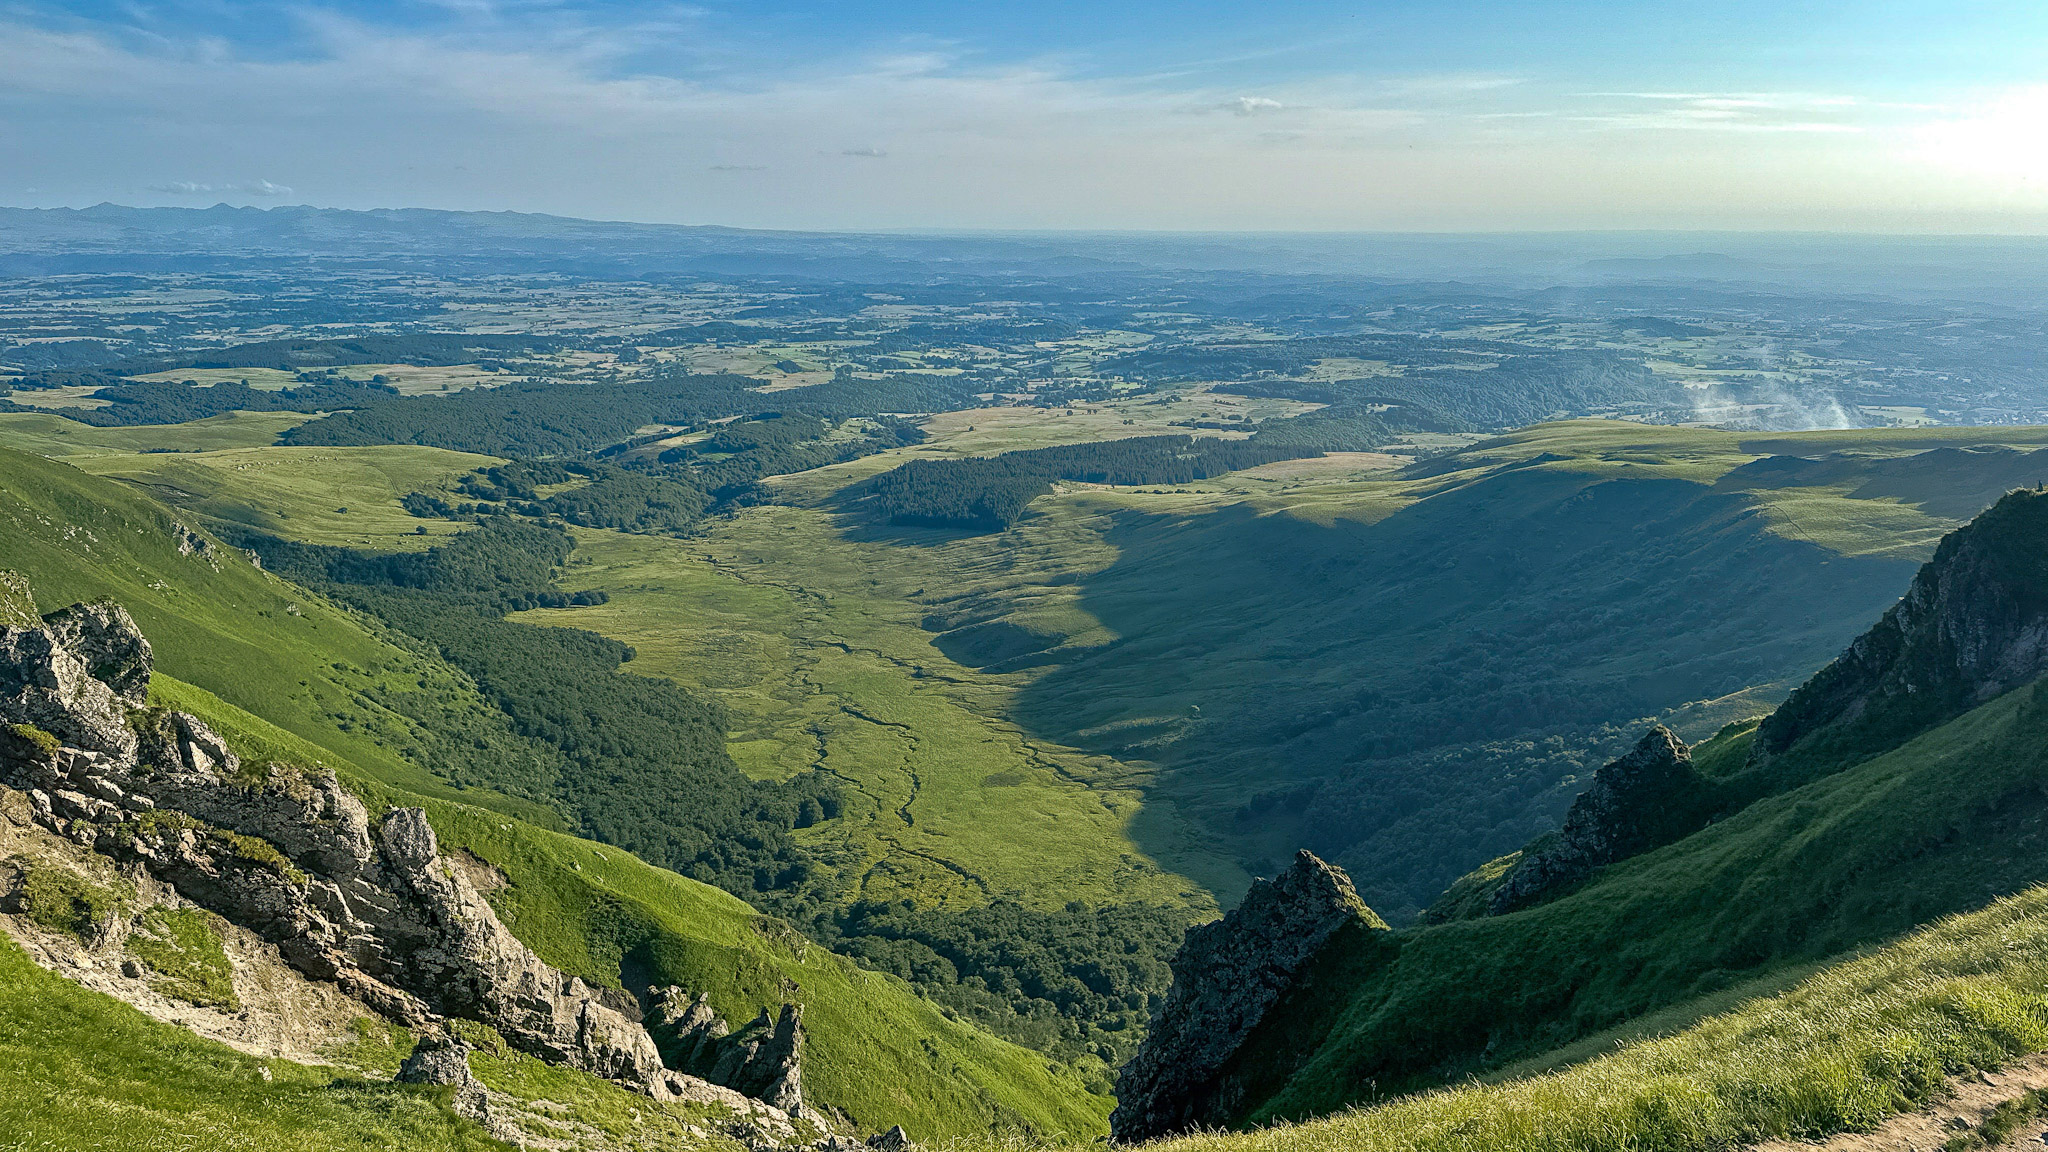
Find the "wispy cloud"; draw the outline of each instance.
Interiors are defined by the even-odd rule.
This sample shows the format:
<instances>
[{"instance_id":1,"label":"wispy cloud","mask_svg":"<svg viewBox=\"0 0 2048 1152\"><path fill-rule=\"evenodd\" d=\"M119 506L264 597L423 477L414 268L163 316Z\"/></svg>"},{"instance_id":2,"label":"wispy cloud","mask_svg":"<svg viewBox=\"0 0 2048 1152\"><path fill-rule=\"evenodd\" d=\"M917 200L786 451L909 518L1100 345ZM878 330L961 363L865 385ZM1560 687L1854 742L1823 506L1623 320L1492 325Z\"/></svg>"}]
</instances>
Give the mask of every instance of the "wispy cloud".
<instances>
[{"instance_id":1,"label":"wispy cloud","mask_svg":"<svg viewBox=\"0 0 2048 1152\"><path fill-rule=\"evenodd\" d=\"M1988 155L2034 123L2028 102L1888 102L1861 95L1679 87L1666 91L1612 91L1498 73L1312 73L1250 85L1159 74L1115 75L1045 59L991 64L956 46L917 44L789 66L741 68L702 31L706 17L694 9L643 11L612 25L543 0L453 1L449 27L393 27L323 9L300 10L292 51L263 53L197 37L145 37L73 24L57 30L0 14L0 132L22 170L70 172L78 200L142 186L157 172L288 172L299 192L267 180L150 182L160 197L305 195L324 203L523 207L577 214L798 226L1440 227L1725 225L1841 220L1842 205L1947 203L1929 172L1957 170L1943 155ZM721 177L774 169L775 181Z\"/></svg>"},{"instance_id":2,"label":"wispy cloud","mask_svg":"<svg viewBox=\"0 0 2048 1152\"><path fill-rule=\"evenodd\" d=\"M187 181L176 181L147 185L148 191L180 196L238 194L269 198L292 195L292 187L274 183L268 180L259 179L252 181L221 183L206 183Z\"/></svg>"}]
</instances>

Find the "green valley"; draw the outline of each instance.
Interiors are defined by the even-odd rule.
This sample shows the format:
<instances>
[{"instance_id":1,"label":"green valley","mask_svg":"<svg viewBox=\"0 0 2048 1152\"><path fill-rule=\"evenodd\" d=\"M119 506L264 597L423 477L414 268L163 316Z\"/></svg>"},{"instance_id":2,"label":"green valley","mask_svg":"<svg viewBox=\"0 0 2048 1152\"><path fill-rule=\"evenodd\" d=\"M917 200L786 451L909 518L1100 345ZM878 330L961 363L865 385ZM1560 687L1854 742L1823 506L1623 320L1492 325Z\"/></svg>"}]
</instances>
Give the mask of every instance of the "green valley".
<instances>
[{"instance_id":1,"label":"green valley","mask_svg":"<svg viewBox=\"0 0 2048 1152\"><path fill-rule=\"evenodd\" d=\"M1801 284L1732 279L1732 257L1556 264L1652 240L1120 238L821 237L443 213L223 209L199 219L109 207L35 216L1 212L0 477L0 1146L550 1148L557 1152L981 1150L1763 1152L1989 1148L2041 1133L2048 1069L2048 395L2037 379L2043 313L1924 263L1952 249L1841 246ZM1435 279L1319 268L1356 251Z\"/></svg>"}]
</instances>

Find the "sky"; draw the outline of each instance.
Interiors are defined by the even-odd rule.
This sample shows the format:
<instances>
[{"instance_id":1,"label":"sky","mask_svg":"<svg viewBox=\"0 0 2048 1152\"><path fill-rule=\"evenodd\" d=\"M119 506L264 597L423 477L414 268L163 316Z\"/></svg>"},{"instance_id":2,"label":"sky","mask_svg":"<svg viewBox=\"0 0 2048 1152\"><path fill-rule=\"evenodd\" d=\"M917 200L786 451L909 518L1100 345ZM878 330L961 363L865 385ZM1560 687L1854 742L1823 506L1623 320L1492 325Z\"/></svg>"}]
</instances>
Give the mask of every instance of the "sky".
<instances>
[{"instance_id":1,"label":"sky","mask_svg":"<svg viewBox=\"0 0 2048 1152\"><path fill-rule=\"evenodd\" d=\"M1382 0L1371 2L705 0L695 3L553 0L382 0L370 3L241 3L236 0L0 0L0 203L19 206L281 204L535 211L592 218L797 229L1133 229L1255 231L1491 231L1652 228L1984 233L2048 233L2048 4L2038 0L1690 0Z\"/></svg>"}]
</instances>

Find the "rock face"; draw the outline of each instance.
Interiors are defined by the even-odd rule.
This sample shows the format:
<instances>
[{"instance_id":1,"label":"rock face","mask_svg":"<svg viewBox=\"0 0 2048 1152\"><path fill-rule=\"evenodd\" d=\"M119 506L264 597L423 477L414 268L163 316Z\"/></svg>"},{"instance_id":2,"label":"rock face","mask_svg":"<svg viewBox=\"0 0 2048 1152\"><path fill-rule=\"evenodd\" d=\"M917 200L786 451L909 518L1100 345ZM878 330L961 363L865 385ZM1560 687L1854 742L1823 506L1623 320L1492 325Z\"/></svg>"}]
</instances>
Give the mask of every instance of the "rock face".
<instances>
[{"instance_id":1,"label":"rock face","mask_svg":"<svg viewBox=\"0 0 2048 1152\"><path fill-rule=\"evenodd\" d=\"M765 1011L735 1034L701 992L693 1000L685 990L671 986L647 990L651 1006L645 1020L668 1066L733 1089L794 1115L802 1108L802 1053L804 1042L800 1005L783 1004L778 1017Z\"/></svg>"},{"instance_id":2,"label":"rock face","mask_svg":"<svg viewBox=\"0 0 2048 1152\"><path fill-rule=\"evenodd\" d=\"M44 618L35 628L8 627L0 631L0 711L10 722L31 724L66 743L91 752L125 756L134 753L137 739L125 722L126 711L141 706L146 698L151 655L149 646L124 610L113 604L75 605Z\"/></svg>"},{"instance_id":3,"label":"rock face","mask_svg":"<svg viewBox=\"0 0 2048 1152\"><path fill-rule=\"evenodd\" d=\"M632 995L592 986L547 965L508 931L467 875L443 855L423 809L398 807L375 818L328 771L244 762L196 716L146 708L151 649L124 610L105 603L73 606L27 625L18 611L0 632L0 782L27 796L21 818L170 886L182 897L261 935L300 973L338 986L398 1022L432 1033L449 1016L487 1023L521 1051L617 1081L660 1098L698 1090L691 1078L667 1067ZM802 1035L798 1011L786 1005L778 1021L761 1020L730 1044L708 1001L675 991L693 1034L719 1043L711 1053L728 1083L785 1111L800 1103ZM461 1056L431 1047L414 1075L451 1075ZM12 603L33 603L17 579L0 585Z\"/></svg>"},{"instance_id":4,"label":"rock face","mask_svg":"<svg viewBox=\"0 0 2048 1152\"><path fill-rule=\"evenodd\" d=\"M1500 914L1536 904L1581 884L1600 868L1678 839L1704 826L1714 809L1714 788L1694 770L1688 746L1660 724L1645 735L1631 752L1601 768L1588 788L1575 801L1558 833L1532 846L1502 880L1488 900L1488 914Z\"/></svg>"},{"instance_id":5,"label":"rock face","mask_svg":"<svg viewBox=\"0 0 2048 1152\"><path fill-rule=\"evenodd\" d=\"M1969 524L1945 537L1897 605L1762 723L1752 748L1751 766L1763 767L1803 746L1825 746L1831 753L1876 754L2048 672L2048 493L2022 489L2006 495Z\"/></svg>"},{"instance_id":6,"label":"rock face","mask_svg":"<svg viewBox=\"0 0 2048 1152\"><path fill-rule=\"evenodd\" d=\"M1174 983L1137 1055L1120 1071L1111 1128L1115 1141L1134 1142L1228 1120L1239 1103L1237 1089L1218 1074L1293 982L1340 929L1358 922L1382 932L1387 926L1362 903L1344 872L1303 850L1281 877L1255 882L1237 909L1215 922L1191 929L1172 962Z\"/></svg>"}]
</instances>

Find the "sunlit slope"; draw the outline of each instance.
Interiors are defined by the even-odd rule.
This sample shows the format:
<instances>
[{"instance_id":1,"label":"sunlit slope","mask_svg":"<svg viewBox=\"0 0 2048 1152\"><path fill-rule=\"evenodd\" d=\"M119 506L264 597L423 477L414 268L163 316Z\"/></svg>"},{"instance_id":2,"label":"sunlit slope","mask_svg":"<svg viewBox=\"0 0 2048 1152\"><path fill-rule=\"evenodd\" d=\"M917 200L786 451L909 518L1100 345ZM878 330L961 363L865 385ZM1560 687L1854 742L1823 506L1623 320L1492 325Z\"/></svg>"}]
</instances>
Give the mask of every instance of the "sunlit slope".
<instances>
[{"instance_id":1,"label":"sunlit slope","mask_svg":"<svg viewBox=\"0 0 2048 1152\"><path fill-rule=\"evenodd\" d=\"M390 706L412 692L432 697L431 719L483 723L489 711L460 673L378 639L351 617L258 569L233 550L179 552L178 514L126 486L35 456L0 449L0 556L30 577L42 609L107 595L127 606L154 644L163 699L207 717L246 747L336 765L377 799L428 805L446 838L499 866L514 883L501 893L513 932L565 970L604 983L670 981L706 991L735 1023L786 999L804 1002L816 1065L805 1067L810 1096L874 1127L896 1123L938 1137L1003 1126L1088 1135L1103 1131L1109 1102L1034 1054L948 1018L891 978L858 970L721 892L643 864L619 851L543 831L509 813L545 814L530 805L449 786L410 758L434 747L421 726Z\"/></svg>"},{"instance_id":2,"label":"sunlit slope","mask_svg":"<svg viewBox=\"0 0 2048 1152\"><path fill-rule=\"evenodd\" d=\"M1988 908L1941 922L1869 955L1826 970L1780 995L1757 999L1671 1034L1603 1053L1563 1072L1432 1092L1304 1123L1241 1133L1211 1133L1146 1145L1161 1152L1636 1152L1716 1152L1778 1138L1811 1138L1875 1125L1894 1113L1933 1103L1956 1078L2048 1049L2048 1019L2038 991L2048 976L2048 890L2036 888Z\"/></svg>"},{"instance_id":3,"label":"sunlit slope","mask_svg":"<svg viewBox=\"0 0 2048 1152\"><path fill-rule=\"evenodd\" d=\"M200 517L208 526L227 525L310 542L384 551L424 548L465 526L444 520L426 521L407 514L399 500L413 491L442 492L463 474L498 461L494 458L413 445L336 448L258 447L195 452L92 455L71 460L81 469L130 482Z\"/></svg>"},{"instance_id":4,"label":"sunlit slope","mask_svg":"<svg viewBox=\"0 0 2048 1152\"><path fill-rule=\"evenodd\" d=\"M142 425L123 427L95 427L46 413L0 413L0 444L48 456L71 459L156 452L196 452L270 445L280 433L308 419L304 414L235 412L198 421L172 425Z\"/></svg>"},{"instance_id":5,"label":"sunlit slope","mask_svg":"<svg viewBox=\"0 0 2048 1152\"><path fill-rule=\"evenodd\" d=\"M421 791L453 793L407 753L433 747L438 738L405 712L426 716L445 729L491 722L489 707L460 673L386 642L353 617L256 568L244 554L181 531L194 523L129 487L32 454L0 449L0 553L8 566L27 575L45 612L79 600L111 596L129 609L155 645L159 666L354 762L379 778ZM393 693L424 693L434 707L395 709ZM509 807L538 817L540 808L507 802Z\"/></svg>"}]
</instances>

